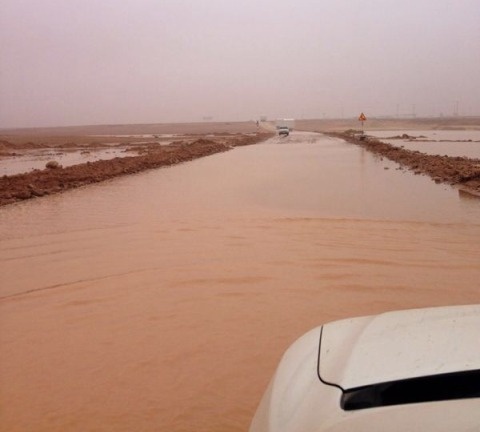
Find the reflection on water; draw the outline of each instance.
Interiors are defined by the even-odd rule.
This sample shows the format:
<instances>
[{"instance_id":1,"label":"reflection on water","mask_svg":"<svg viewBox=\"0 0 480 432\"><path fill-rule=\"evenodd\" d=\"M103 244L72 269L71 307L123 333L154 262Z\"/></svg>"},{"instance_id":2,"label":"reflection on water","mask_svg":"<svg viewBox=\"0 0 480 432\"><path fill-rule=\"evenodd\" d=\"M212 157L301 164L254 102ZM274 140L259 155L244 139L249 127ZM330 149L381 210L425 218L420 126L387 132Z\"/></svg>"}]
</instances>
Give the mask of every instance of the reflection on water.
<instances>
[{"instance_id":1,"label":"reflection on water","mask_svg":"<svg viewBox=\"0 0 480 432\"><path fill-rule=\"evenodd\" d=\"M427 154L456 157L480 158L480 130L461 130L457 131L431 130L424 131L418 130L412 131L376 131L368 132L368 134L377 137L385 142L395 146L402 146L407 149L412 150L416 150ZM406 133L409 137L415 137L415 140L408 139L388 139L388 137L401 136Z\"/></svg>"},{"instance_id":2,"label":"reflection on water","mask_svg":"<svg viewBox=\"0 0 480 432\"><path fill-rule=\"evenodd\" d=\"M477 302L480 276L480 202L460 199L457 191L396 169L395 164L377 159L355 146L313 134L294 134L289 138L238 149L174 167L166 168L0 209L1 342L0 383L1 424L9 431L121 430L245 431L282 351L300 334L323 321L399 308Z\"/></svg>"}]
</instances>

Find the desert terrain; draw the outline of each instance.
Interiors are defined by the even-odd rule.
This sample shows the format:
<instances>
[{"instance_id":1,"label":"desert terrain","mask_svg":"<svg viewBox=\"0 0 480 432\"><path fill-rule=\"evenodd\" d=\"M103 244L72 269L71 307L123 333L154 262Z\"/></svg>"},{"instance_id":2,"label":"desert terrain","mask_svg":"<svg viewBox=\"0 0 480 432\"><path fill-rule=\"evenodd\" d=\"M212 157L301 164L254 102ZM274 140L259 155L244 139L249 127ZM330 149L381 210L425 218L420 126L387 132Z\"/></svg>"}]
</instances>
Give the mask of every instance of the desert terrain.
<instances>
[{"instance_id":1,"label":"desert terrain","mask_svg":"<svg viewBox=\"0 0 480 432\"><path fill-rule=\"evenodd\" d=\"M259 125L253 122L127 125L103 125L50 128L0 130L0 159L16 158L43 149L49 149L59 155L70 152L93 153L101 149L117 149L128 155L107 160L100 160L63 167L53 157L44 168L14 175L0 176L0 206L23 200L52 194L119 176L179 163L231 149L236 146L255 144L272 136L273 123L264 123ZM346 120L300 120L296 122L296 129L326 133L363 147L376 154L399 163L402 168L413 170L417 174L428 175L437 182L459 187L462 191L480 196L480 160L463 157L435 156L392 146L372 137L358 139L359 122L354 119ZM453 130L480 129L480 118L425 119L370 119L366 127L368 136L368 130L419 130L432 129Z\"/></svg>"}]
</instances>

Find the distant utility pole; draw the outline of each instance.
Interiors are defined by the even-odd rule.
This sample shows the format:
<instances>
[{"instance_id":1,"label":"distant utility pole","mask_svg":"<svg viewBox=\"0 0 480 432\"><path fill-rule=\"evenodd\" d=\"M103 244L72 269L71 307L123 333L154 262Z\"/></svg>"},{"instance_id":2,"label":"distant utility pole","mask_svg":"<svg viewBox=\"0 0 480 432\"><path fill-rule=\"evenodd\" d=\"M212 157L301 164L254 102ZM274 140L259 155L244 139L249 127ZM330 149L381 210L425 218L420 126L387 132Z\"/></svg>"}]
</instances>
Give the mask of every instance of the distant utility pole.
<instances>
[{"instance_id":1,"label":"distant utility pole","mask_svg":"<svg viewBox=\"0 0 480 432\"><path fill-rule=\"evenodd\" d=\"M458 99L455 103L454 110L453 116L454 114L454 116L458 116L459 114L459 102Z\"/></svg>"},{"instance_id":2,"label":"distant utility pole","mask_svg":"<svg viewBox=\"0 0 480 432\"><path fill-rule=\"evenodd\" d=\"M396 116L398 119L399 115L399 105L397 102L396 107Z\"/></svg>"}]
</instances>

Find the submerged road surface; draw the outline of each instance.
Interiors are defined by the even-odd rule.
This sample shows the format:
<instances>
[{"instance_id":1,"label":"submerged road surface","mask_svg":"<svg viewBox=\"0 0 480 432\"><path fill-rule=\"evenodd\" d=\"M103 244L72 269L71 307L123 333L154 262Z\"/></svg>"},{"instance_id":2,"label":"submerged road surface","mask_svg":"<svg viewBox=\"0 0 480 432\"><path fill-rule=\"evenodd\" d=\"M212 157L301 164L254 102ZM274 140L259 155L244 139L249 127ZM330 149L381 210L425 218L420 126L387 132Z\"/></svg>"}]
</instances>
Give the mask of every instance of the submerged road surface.
<instances>
[{"instance_id":1,"label":"submerged road surface","mask_svg":"<svg viewBox=\"0 0 480 432\"><path fill-rule=\"evenodd\" d=\"M53 196L0 208L0 425L7 431L158 431L245 431L283 350L299 335L324 321L394 309L480 302L480 202L460 196L456 190L398 169L394 163L376 158L355 146L314 133L293 133L289 138L274 138L262 144L240 148L184 164L127 177Z\"/></svg>"}]
</instances>

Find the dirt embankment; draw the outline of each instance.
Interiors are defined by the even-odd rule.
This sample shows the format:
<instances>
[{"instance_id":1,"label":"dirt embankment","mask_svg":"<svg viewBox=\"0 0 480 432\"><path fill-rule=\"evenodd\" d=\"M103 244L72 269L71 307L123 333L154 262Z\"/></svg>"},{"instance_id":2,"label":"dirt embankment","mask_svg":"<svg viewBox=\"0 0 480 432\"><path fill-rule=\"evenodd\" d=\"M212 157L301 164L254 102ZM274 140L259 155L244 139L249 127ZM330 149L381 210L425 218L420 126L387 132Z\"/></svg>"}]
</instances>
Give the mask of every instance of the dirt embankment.
<instances>
[{"instance_id":1,"label":"dirt embankment","mask_svg":"<svg viewBox=\"0 0 480 432\"><path fill-rule=\"evenodd\" d=\"M167 146L149 145L138 148L140 155L85 163L63 168L55 163L50 163L51 169L37 170L23 174L0 177L0 206L32 198L56 193L86 185L99 182L119 176L176 164L220 152L226 151L236 146L255 144L269 138L272 134L259 133L250 135L234 135L226 140L223 136L219 141L209 139L199 138L191 142L176 142ZM1 141L3 151L7 152L18 147L18 145L12 145L7 141Z\"/></svg>"},{"instance_id":2,"label":"dirt embankment","mask_svg":"<svg viewBox=\"0 0 480 432\"><path fill-rule=\"evenodd\" d=\"M347 132L340 133L336 132L331 132L326 135L340 138L357 145L363 147L373 153L391 160L398 163L401 167L412 170L417 174L425 174L429 176L437 183L447 183L473 195L480 197L480 159L472 159L464 157L454 157L435 155L430 155L419 152L406 149L388 144L371 137L364 137L360 140L360 136Z\"/></svg>"}]
</instances>

